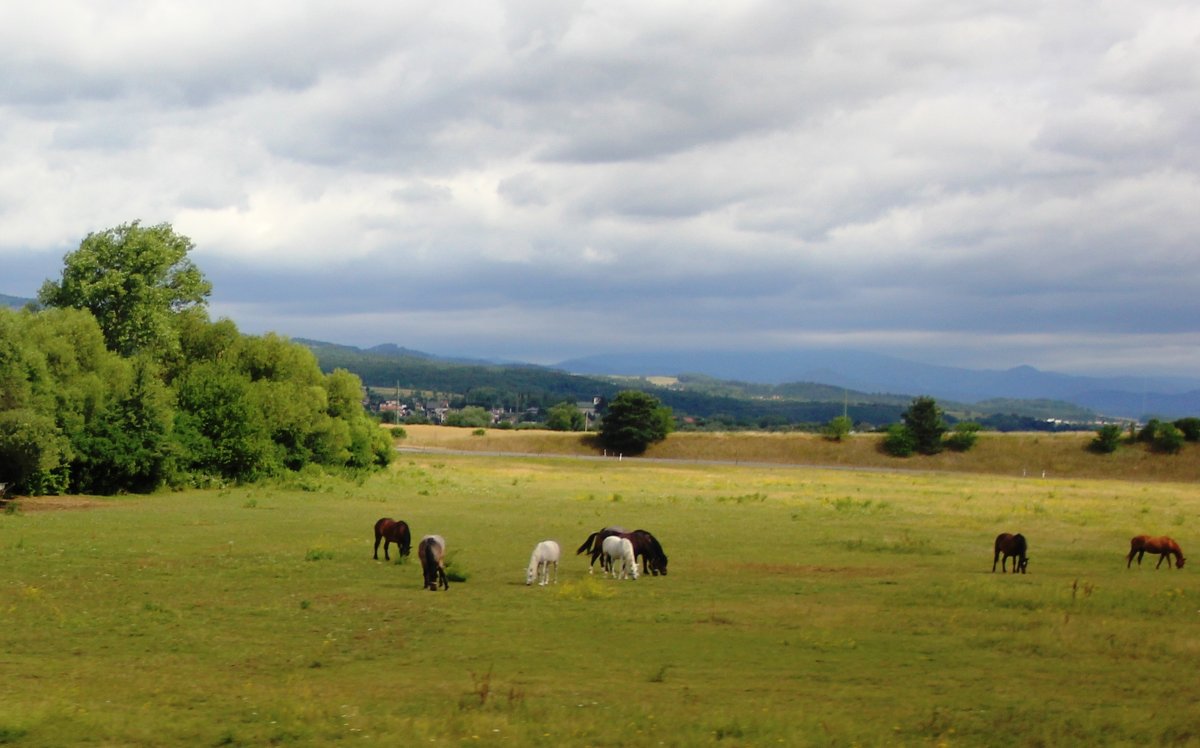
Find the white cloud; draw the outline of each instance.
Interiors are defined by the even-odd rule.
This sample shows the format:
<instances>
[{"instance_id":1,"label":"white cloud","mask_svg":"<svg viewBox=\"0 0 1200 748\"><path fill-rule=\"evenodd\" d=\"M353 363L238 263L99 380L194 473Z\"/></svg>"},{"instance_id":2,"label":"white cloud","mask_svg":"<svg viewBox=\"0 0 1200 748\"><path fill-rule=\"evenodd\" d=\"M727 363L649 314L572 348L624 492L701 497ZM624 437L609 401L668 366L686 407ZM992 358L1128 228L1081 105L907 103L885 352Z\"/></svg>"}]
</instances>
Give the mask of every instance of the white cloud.
<instances>
[{"instance_id":1,"label":"white cloud","mask_svg":"<svg viewBox=\"0 0 1200 748\"><path fill-rule=\"evenodd\" d=\"M1192 244L1198 232L1200 12L1181 2L1114 3L909 0L893 3L631 3L521 1L440 5L418 2L86 3L52 0L11 8L0 37L0 261L25 287L0 287L2 293L29 295L82 235L134 219L170 222L197 243L196 261L218 278L214 304L251 329L270 323L291 334L360 343L377 323L387 339L411 346L430 329L429 348L469 354L471 345L553 360L555 351L691 345L783 346L828 339L895 351L1003 351L1016 365L1162 358L1183 369L1200 363L1179 341L1200 309L1185 289L1200 279ZM309 311L299 315L286 301L300 289Z\"/></svg>"}]
</instances>

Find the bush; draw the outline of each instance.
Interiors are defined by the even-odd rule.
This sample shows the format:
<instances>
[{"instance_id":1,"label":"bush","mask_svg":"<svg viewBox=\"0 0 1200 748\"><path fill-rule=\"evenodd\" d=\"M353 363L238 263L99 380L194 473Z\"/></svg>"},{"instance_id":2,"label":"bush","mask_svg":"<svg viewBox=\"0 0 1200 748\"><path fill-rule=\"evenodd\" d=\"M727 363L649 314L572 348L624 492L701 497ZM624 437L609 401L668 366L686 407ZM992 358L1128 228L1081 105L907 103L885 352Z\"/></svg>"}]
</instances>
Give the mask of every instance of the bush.
<instances>
[{"instance_id":1,"label":"bush","mask_svg":"<svg viewBox=\"0 0 1200 748\"><path fill-rule=\"evenodd\" d=\"M965 452L971 449L976 443L981 426L977 423L971 422L961 422L956 424L952 432L945 440L946 446L954 451Z\"/></svg>"},{"instance_id":2,"label":"bush","mask_svg":"<svg viewBox=\"0 0 1200 748\"><path fill-rule=\"evenodd\" d=\"M1192 417L1177 419L1173 425L1183 433L1185 440L1193 442L1200 441L1200 418Z\"/></svg>"},{"instance_id":3,"label":"bush","mask_svg":"<svg viewBox=\"0 0 1200 748\"><path fill-rule=\"evenodd\" d=\"M1176 454L1181 451L1185 440L1184 432L1172 424L1166 423L1160 423L1151 442L1151 446L1154 451L1166 454Z\"/></svg>"},{"instance_id":4,"label":"bush","mask_svg":"<svg viewBox=\"0 0 1200 748\"><path fill-rule=\"evenodd\" d=\"M1110 454L1116 451L1120 444L1122 438L1123 432L1120 426L1113 424L1107 424L1098 429L1097 435L1089 445L1089 449L1094 452L1100 454Z\"/></svg>"},{"instance_id":5,"label":"bush","mask_svg":"<svg viewBox=\"0 0 1200 748\"><path fill-rule=\"evenodd\" d=\"M408 435L406 430L403 427L397 426L390 429L390 435L395 439L406 439Z\"/></svg>"},{"instance_id":6,"label":"bush","mask_svg":"<svg viewBox=\"0 0 1200 748\"><path fill-rule=\"evenodd\" d=\"M826 438L832 441L840 441L848 435L852 429L853 423L849 417L845 416L838 416L829 421L824 428L823 432Z\"/></svg>"},{"instance_id":7,"label":"bush","mask_svg":"<svg viewBox=\"0 0 1200 748\"><path fill-rule=\"evenodd\" d=\"M881 444L884 451L890 455L897 457L910 457L916 450L916 443L908 428L899 424L893 424L888 430Z\"/></svg>"}]
</instances>

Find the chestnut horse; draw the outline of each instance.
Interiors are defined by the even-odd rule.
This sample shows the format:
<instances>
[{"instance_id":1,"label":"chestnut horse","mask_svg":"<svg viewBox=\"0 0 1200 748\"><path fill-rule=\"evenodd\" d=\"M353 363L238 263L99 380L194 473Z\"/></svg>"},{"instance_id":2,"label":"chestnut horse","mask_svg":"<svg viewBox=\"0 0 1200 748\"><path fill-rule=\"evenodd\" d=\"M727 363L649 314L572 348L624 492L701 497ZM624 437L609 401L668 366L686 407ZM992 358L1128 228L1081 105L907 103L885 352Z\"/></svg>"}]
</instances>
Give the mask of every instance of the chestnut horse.
<instances>
[{"instance_id":1,"label":"chestnut horse","mask_svg":"<svg viewBox=\"0 0 1200 748\"><path fill-rule=\"evenodd\" d=\"M378 560L378 549L382 539L384 543L385 559L390 561L388 550L389 543L397 544L400 556L409 556L411 541L410 529L406 522L384 517L377 521L374 528L375 539L374 544L374 558Z\"/></svg>"},{"instance_id":2,"label":"chestnut horse","mask_svg":"<svg viewBox=\"0 0 1200 748\"><path fill-rule=\"evenodd\" d=\"M994 545L993 574L996 567L997 560L999 560L1002 572L1007 573L1006 564L1009 557L1013 558L1013 574L1019 570L1022 574L1026 573L1028 560L1026 539L1020 534L1003 533L997 536Z\"/></svg>"},{"instance_id":3,"label":"chestnut horse","mask_svg":"<svg viewBox=\"0 0 1200 748\"><path fill-rule=\"evenodd\" d=\"M418 547L418 553L422 566L424 583L422 587L436 592L439 586L448 590L448 583L445 571L444 555L445 551L445 542L441 535L426 535L420 541Z\"/></svg>"},{"instance_id":4,"label":"chestnut horse","mask_svg":"<svg viewBox=\"0 0 1200 748\"><path fill-rule=\"evenodd\" d=\"M1166 536L1153 537L1146 535L1140 535L1131 539L1131 549L1127 557L1127 567L1129 569L1135 554L1140 567L1144 553L1159 554L1160 558L1156 566L1156 570L1160 567L1163 561L1168 559L1169 555L1174 555L1176 560L1176 569L1184 566L1185 558L1177 542Z\"/></svg>"}]
</instances>

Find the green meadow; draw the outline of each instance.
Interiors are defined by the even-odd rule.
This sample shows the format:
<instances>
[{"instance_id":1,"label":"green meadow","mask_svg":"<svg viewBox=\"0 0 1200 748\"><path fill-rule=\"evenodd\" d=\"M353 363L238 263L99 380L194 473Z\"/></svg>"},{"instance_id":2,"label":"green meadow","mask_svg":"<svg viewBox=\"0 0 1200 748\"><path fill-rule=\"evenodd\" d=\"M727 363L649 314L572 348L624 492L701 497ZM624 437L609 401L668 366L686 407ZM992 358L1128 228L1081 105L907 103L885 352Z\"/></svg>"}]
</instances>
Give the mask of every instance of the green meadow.
<instances>
[{"instance_id":1,"label":"green meadow","mask_svg":"<svg viewBox=\"0 0 1200 748\"><path fill-rule=\"evenodd\" d=\"M1200 592L1192 568L1154 570L1155 557L1127 571L1124 557L1134 533L1170 534L1189 552L1200 545L1196 484L957 474L420 453L401 454L388 472L355 482L311 474L273 485L131 497L22 499L0 514L0 743L22 746L425 745L663 746L852 745L1200 745ZM670 575L621 582L587 573L586 560L573 554L588 533L610 524L651 530L670 554ZM407 520L417 537L436 531L447 538L452 582L448 592L422 591L419 563L372 560L372 526L381 515ZM992 540L1001 531L1023 532L1030 541L1029 575L992 573ZM536 541L555 538L565 549L557 586L525 586L524 570Z\"/></svg>"}]
</instances>

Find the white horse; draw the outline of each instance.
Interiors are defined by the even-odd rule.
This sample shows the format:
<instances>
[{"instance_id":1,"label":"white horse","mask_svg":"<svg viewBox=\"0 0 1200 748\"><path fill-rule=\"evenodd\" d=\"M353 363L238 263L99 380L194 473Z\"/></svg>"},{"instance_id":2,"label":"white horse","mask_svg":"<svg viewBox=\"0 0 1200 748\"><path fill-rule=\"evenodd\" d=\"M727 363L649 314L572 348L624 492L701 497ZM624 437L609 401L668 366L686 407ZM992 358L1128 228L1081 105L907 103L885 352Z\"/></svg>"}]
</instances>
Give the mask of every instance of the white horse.
<instances>
[{"instance_id":1,"label":"white horse","mask_svg":"<svg viewBox=\"0 0 1200 748\"><path fill-rule=\"evenodd\" d=\"M612 575L618 579L630 578L636 580L638 576L638 566L634 556L633 546L629 539L615 536L611 536L604 539L602 546L602 552L608 560ZM619 560L620 568L619 573L617 566Z\"/></svg>"},{"instance_id":2,"label":"white horse","mask_svg":"<svg viewBox=\"0 0 1200 748\"><path fill-rule=\"evenodd\" d=\"M558 566L561 554L559 544L551 539L539 542L531 555L526 577L526 585L531 585L536 577L540 586L545 586L550 580L550 573L553 568L553 583L556 583Z\"/></svg>"}]
</instances>

